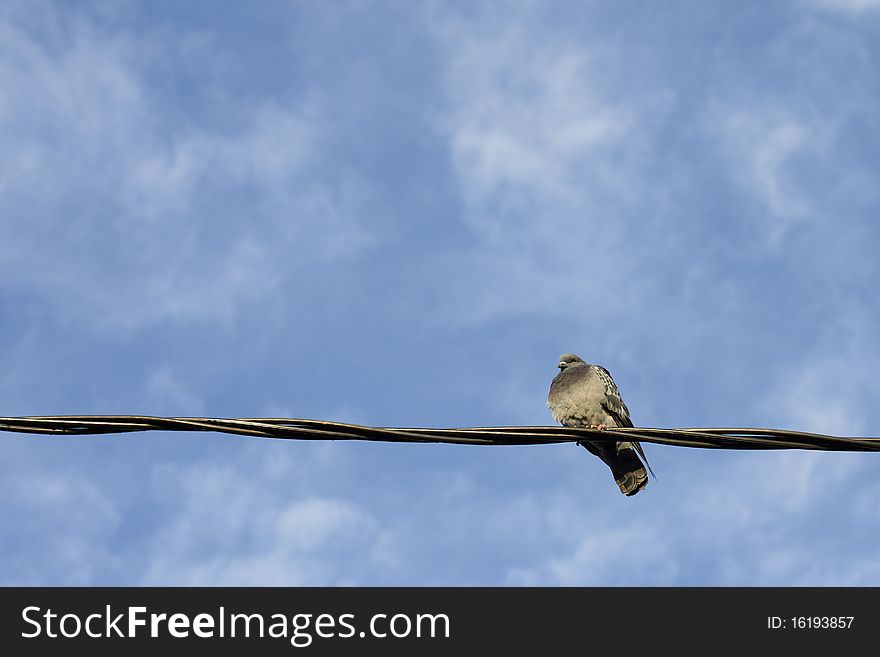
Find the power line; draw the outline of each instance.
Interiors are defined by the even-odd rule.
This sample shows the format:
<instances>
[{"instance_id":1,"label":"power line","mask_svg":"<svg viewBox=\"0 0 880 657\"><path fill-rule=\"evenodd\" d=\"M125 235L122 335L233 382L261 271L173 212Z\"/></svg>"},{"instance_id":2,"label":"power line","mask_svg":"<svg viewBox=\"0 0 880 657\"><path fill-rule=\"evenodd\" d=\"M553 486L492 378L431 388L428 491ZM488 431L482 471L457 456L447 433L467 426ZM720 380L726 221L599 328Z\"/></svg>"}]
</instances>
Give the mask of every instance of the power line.
<instances>
[{"instance_id":1,"label":"power line","mask_svg":"<svg viewBox=\"0 0 880 657\"><path fill-rule=\"evenodd\" d=\"M524 426L445 428L407 428L375 427L331 421L287 418L187 418L116 415L87 415L83 416L36 416L0 418L0 431L61 436L77 436L152 431L205 431L280 439L315 440L357 440L391 442L440 443L475 445L534 445L576 442L581 440L606 441L633 440L682 447L759 450L770 449L793 449L839 451L880 451L880 437L844 437L776 429L754 428L611 428L604 430L551 426Z\"/></svg>"}]
</instances>

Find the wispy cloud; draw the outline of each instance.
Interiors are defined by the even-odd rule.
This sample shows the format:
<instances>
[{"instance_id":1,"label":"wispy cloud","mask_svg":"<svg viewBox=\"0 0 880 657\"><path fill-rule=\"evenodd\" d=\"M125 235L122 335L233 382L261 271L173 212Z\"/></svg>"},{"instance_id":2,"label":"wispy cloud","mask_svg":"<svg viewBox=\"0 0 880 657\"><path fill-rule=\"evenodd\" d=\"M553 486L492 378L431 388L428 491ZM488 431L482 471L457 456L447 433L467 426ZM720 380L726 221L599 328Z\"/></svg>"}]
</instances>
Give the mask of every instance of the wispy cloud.
<instances>
[{"instance_id":1,"label":"wispy cloud","mask_svg":"<svg viewBox=\"0 0 880 657\"><path fill-rule=\"evenodd\" d=\"M190 387L186 385L174 371L172 367L166 364L158 367L151 372L144 386L144 412L151 412L157 415L188 416L198 416L204 414L204 402Z\"/></svg>"},{"instance_id":2,"label":"wispy cloud","mask_svg":"<svg viewBox=\"0 0 880 657\"><path fill-rule=\"evenodd\" d=\"M728 117L726 128L729 133L729 142L739 150L738 155L744 159L746 166L735 174L742 177L747 184L758 190L758 195L775 218L794 219L808 215L809 209L800 193L786 188L790 185L785 176L785 166L803 147L805 137L809 130L795 121L763 122L755 118L753 114ZM771 239L780 240L784 232L771 229Z\"/></svg>"},{"instance_id":3,"label":"wispy cloud","mask_svg":"<svg viewBox=\"0 0 880 657\"><path fill-rule=\"evenodd\" d=\"M230 470L200 472L188 468L181 482L163 481L181 494L186 503L174 509L171 521L155 536L151 562L141 582L145 584L228 585L334 585L361 583L367 571L365 564L372 561L374 568L382 566L380 526L367 508L345 499L309 497L286 500L272 494L267 498L261 486L247 481Z\"/></svg>"},{"instance_id":4,"label":"wispy cloud","mask_svg":"<svg viewBox=\"0 0 880 657\"><path fill-rule=\"evenodd\" d=\"M21 474L5 474L0 480L0 485L7 514L7 525L0 534L6 555L6 564L1 577L4 585L30 585L38 581L87 586L102 577L102 570L115 564L115 558L108 546L108 541L119 528L123 520L116 505L106 491L84 474L51 472L46 468L22 468Z\"/></svg>"},{"instance_id":5,"label":"wispy cloud","mask_svg":"<svg viewBox=\"0 0 880 657\"><path fill-rule=\"evenodd\" d=\"M58 312L81 321L99 315L108 332L169 320L231 320L240 308L269 299L287 277L313 263L321 265L358 251L371 243L370 231L352 209L368 191L363 181L348 173L325 179L315 173L321 136L328 128L307 105L280 107L270 101L255 103L229 126L201 127L175 122L155 93L141 59L145 52L161 60L161 45L128 32L106 33L86 22L74 20L63 33L37 36L10 20L2 24L4 46L0 56L0 84L17 92L7 96L2 108L4 131L0 187L7 190L1 203L7 226L0 254L6 288L32 288L54 303Z\"/></svg>"},{"instance_id":6,"label":"wispy cloud","mask_svg":"<svg viewBox=\"0 0 880 657\"><path fill-rule=\"evenodd\" d=\"M450 141L453 158L466 194L476 201L503 203L505 198L513 201L527 193L567 197L580 194L587 176L595 178L603 173L596 165L602 162L603 149L622 141L632 120L627 107L619 106L605 96L588 48L565 40L539 40L520 23L509 23L490 33L460 22L446 23L443 35L455 56L450 63L448 78L453 105Z\"/></svg>"},{"instance_id":7,"label":"wispy cloud","mask_svg":"<svg viewBox=\"0 0 880 657\"><path fill-rule=\"evenodd\" d=\"M810 2L820 7L832 10L859 14L861 13L880 9L880 0L810 0Z\"/></svg>"},{"instance_id":8,"label":"wispy cloud","mask_svg":"<svg viewBox=\"0 0 880 657\"><path fill-rule=\"evenodd\" d=\"M493 24L491 29L452 18L438 25L439 37L452 56L444 76L450 109L445 125L452 161L464 203L462 218L478 240L474 253L464 253L449 266L459 269L465 259L472 271L467 315L472 322L506 314L559 312L564 300L575 299L579 305L613 308L615 291L601 285L592 272L613 269L618 281L632 276L632 254L625 256L626 220L603 203L619 193L636 196L629 144L638 131L636 107L618 102L609 92L607 80L588 43L579 43L561 30L551 36L527 30L521 17ZM577 253L589 253L589 258L576 258Z\"/></svg>"},{"instance_id":9,"label":"wispy cloud","mask_svg":"<svg viewBox=\"0 0 880 657\"><path fill-rule=\"evenodd\" d=\"M374 4L295 3L268 15L241 4L200 21L148 4L101 10L47 3L0 8L0 89L0 188L0 393L10 413L121 412L314 415L374 424L549 423L544 403L556 355L571 349L611 367L638 424L755 423L836 433L876 433L877 300L877 96L868 2L830 3L851 12L843 19L814 3L778 4L761 11L761 30L747 12L646 10L636 21L614 3L520 3L492 6ZM869 455L647 449L661 478L635 499L622 499L602 464L578 447L486 448L286 442L159 434L62 441L14 437L2 446L4 583L267 584L877 584L877 489Z\"/></svg>"}]
</instances>

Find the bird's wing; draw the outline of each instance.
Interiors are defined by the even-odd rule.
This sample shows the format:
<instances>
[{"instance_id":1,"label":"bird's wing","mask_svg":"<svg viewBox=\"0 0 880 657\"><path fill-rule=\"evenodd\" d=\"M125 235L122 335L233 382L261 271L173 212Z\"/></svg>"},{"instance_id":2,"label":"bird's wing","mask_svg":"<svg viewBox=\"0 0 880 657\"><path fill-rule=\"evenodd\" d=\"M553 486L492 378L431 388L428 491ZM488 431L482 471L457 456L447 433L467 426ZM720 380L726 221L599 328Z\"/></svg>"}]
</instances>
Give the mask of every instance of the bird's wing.
<instances>
[{"instance_id":1,"label":"bird's wing","mask_svg":"<svg viewBox=\"0 0 880 657\"><path fill-rule=\"evenodd\" d=\"M618 427L634 427L633 423L630 417L628 409L621 397L620 393L609 372L603 367L596 365L595 368L596 375L602 380L605 385L605 397L602 404L605 409L615 420ZM639 442L635 441L630 441L653 477L656 477Z\"/></svg>"},{"instance_id":2,"label":"bird's wing","mask_svg":"<svg viewBox=\"0 0 880 657\"><path fill-rule=\"evenodd\" d=\"M623 401L619 391L608 370L600 366L594 365L594 373L603 383L605 387L605 393L604 398L601 403L605 410L615 419L617 426L624 427L634 427L628 409Z\"/></svg>"}]
</instances>

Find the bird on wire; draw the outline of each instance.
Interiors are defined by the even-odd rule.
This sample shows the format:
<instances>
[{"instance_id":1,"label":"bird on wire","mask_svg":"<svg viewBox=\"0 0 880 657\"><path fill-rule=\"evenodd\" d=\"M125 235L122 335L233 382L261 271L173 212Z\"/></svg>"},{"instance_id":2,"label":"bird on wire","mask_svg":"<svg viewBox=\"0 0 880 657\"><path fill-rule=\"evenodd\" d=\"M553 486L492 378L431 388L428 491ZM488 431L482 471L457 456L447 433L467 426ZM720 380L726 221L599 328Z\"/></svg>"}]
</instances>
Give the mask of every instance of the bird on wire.
<instances>
[{"instance_id":1,"label":"bird on wire","mask_svg":"<svg viewBox=\"0 0 880 657\"><path fill-rule=\"evenodd\" d=\"M575 354L567 353L559 357L558 367L560 371L552 381L547 402L554 418L564 426L604 430L611 427L634 427L629 412L609 372L602 366L587 363ZM610 469L622 493L627 496L635 495L646 487L648 482L648 471L654 476L640 443L636 441L602 442L582 440L577 443L601 459Z\"/></svg>"}]
</instances>

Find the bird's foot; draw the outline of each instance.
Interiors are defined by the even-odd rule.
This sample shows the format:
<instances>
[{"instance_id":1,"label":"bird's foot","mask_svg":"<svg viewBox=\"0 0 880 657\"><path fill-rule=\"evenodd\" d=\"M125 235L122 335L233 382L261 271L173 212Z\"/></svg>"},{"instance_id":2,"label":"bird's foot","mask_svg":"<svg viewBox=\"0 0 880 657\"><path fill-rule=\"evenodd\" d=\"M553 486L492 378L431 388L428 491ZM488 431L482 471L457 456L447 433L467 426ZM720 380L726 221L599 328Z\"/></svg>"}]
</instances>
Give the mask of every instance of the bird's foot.
<instances>
[{"instance_id":1,"label":"bird's foot","mask_svg":"<svg viewBox=\"0 0 880 657\"><path fill-rule=\"evenodd\" d=\"M598 423L600 424L592 424L588 427L591 429L604 430L608 427L603 423Z\"/></svg>"}]
</instances>

